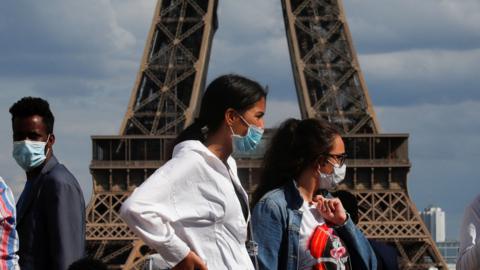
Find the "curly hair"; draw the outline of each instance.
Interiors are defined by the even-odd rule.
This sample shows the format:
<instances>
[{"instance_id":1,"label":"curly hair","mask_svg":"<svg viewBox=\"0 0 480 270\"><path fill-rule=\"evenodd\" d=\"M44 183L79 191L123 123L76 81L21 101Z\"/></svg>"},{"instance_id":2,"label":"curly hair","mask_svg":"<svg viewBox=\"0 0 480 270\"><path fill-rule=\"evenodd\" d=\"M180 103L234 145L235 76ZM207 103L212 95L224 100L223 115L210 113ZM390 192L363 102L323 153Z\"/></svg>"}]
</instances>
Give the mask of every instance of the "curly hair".
<instances>
[{"instance_id":1,"label":"curly hair","mask_svg":"<svg viewBox=\"0 0 480 270\"><path fill-rule=\"evenodd\" d=\"M54 123L54 117L50 109L49 103L45 100L41 98L33 97L24 97L12 105L9 110L12 116L12 125L15 118L22 118L29 117L35 115L41 116L46 127L48 133L53 133Z\"/></svg>"},{"instance_id":2,"label":"curly hair","mask_svg":"<svg viewBox=\"0 0 480 270\"><path fill-rule=\"evenodd\" d=\"M266 151L263 163L263 169L260 182L253 194L252 207L261 199L261 197L271 190L278 188L298 177L302 171L322 159L331 150L335 137L341 135L335 126L323 120L317 119L308 119L302 120L292 119L288 119L281 124L272 138Z\"/></svg>"}]
</instances>

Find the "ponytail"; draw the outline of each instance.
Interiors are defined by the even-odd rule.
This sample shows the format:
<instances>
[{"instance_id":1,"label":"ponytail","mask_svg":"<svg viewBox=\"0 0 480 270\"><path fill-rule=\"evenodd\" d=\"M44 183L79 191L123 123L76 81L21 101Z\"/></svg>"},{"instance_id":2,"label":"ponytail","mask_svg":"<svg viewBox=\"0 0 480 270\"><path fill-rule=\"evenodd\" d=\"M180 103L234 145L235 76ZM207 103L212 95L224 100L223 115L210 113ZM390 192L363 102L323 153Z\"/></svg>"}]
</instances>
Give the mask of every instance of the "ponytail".
<instances>
[{"instance_id":1,"label":"ponytail","mask_svg":"<svg viewBox=\"0 0 480 270\"><path fill-rule=\"evenodd\" d=\"M190 140L198 140L205 143L206 135L208 132L208 128L205 123L206 122L200 119L201 118L196 118L194 122L179 134L176 139L174 143L174 145L175 145L183 141Z\"/></svg>"},{"instance_id":2,"label":"ponytail","mask_svg":"<svg viewBox=\"0 0 480 270\"><path fill-rule=\"evenodd\" d=\"M290 155L294 146L296 138L295 134L300 120L290 118L282 123L272 138L266 151L263 162L263 170L261 176L261 181L252 196L252 207L260 200L263 195L269 191L282 186L288 182L293 176L297 166L296 162L285 157Z\"/></svg>"}]
</instances>

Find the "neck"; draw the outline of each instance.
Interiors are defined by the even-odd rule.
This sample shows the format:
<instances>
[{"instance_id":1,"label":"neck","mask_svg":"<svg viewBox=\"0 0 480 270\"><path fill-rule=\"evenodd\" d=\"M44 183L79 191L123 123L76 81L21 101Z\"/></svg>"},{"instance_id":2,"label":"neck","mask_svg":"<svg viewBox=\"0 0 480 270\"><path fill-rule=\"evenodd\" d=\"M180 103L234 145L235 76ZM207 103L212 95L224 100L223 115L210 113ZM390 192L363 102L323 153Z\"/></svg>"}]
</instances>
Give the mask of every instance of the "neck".
<instances>
[{"instance_id":1,"label":"neck","mask_svg":"<svg viewBox=\"0 0 480 270\"><path fill-rule=\"evenodd\" d=\"M225 140L225 136L222 135L217 133L218 134L215 134L209 135L205 143L208 149L215 155L224 163L226 164L227 158L231 155L232 151L231 142L226 142Z\"/></svg>"},{"instance_id":2,"label":"neck","mask_svg":"<svg viewBox=\"0 0 480 270\"><path fill-rule=\"evenodd\" d=\"M27 180L32 180L36 179L41 172L46 163L46 161L39 166L27 172L26 171Z\"/></svg>"},{"instance_id":3,"label":"neck","mask_svg":"<svg viewBox=\"0 0 480 270\"><path fill-rule=\"evenodd\" d=\"M45 160L42 164L35 168L27 172L26 171L27 180L33 180L37 178L40 174L42 170L47 163L50 159L52 155L51 150L49 154L48 152Z\"/></svg>"},{"instance_id":4,"label":"neck","mask_svg":"<svg viewBox=\"0 0 480 270\"><path fill-rule=\"evenodd\" d=\"M304 201L311 202L316 191L318 187L317 186L317 182L318 182L312 173L308 172L308 170L303 172L302 173L298 179L297 182L298 189Z\"/></svg>"}]
</instances>

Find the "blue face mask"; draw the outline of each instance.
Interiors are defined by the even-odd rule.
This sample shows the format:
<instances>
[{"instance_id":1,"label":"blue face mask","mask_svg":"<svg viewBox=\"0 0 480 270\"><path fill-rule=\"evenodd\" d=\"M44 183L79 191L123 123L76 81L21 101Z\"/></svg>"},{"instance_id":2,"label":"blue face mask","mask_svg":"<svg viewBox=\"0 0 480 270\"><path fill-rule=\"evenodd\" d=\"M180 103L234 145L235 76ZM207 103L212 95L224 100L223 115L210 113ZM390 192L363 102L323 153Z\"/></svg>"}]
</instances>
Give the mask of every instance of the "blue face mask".
<instances>
[{"instance_id":1,"label":"blue face mask","mask_svg":"<svg viewBox=\"0 0 480 270\"><path fill-rule=\"evenodd\" d=\"M233 151L239 153L248 153L254 150L261 140L262 136L265 130L254 125L248 123L244 118L240 116L243 122L248 125L247 134L244 136L238 135L234 133L232 128L230 127L232 134Z\"/></svg>"},{"instance_id":2,"label":"blue face mask","mask_svg":"<svg viewBox=\"0 0 480 270\"><path fill-rule=\"evenodd\" d=\"M23 141L17 141L13 143L13 151L12 155L15 160L20 167L27 172L39 166L44 162L46 158L45 147L48 142L39 141L35 141L25 140ZM50 136L46 139L48 140ZM48 155L48 149L47 152Z\"/></svg>"}]
</instances>

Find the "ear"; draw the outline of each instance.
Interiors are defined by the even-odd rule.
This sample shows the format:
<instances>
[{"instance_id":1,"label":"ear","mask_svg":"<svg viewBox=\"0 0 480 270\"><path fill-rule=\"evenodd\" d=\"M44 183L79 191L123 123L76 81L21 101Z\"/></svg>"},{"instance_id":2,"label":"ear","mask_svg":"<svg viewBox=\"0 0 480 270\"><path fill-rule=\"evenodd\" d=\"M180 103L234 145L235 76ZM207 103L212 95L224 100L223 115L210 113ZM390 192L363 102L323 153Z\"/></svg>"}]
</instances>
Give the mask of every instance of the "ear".
<instances>
[{"instance_id":1,"label":"ear","mask_svg":"<svg viewBox=\"0 0 480 270\"><path fill-rule=\"evenodd\" d=\"M323 157L319 157L314 164L315 167L314 167L317 172L320 172L320 169L325 166L326 162L326 158L322 156Z\"/></svg>"},{"instance_id":2,"label":"ear","mask_svg":"<svg viewBox=\"0 0 480 270\"><path fill-rule=\"evenodd\" d=\"M227 126L232 126L235 121L236 121L238 117L237 113L234 109L230 108L229 108L225 111L224 118L225 122Z\"/></svg>"},{"instance_id":3,"label":"ear","mask_svg":"<svg viewBox=\"0 0 480 270\"><path fill-rule=\"evenodd\" d=\"M320 156L317 160L317 164L318 164L323 167L327 162L327 158L324 156Z\"/></svg>"},{"instance_id":4,"label":"ear","mask_svg":"<svg viewBox=\"0 0 480 270\"><path fill-rule=\"evenodd\" d=\"M47 146L48 146L52 147L55 143L55 136L52 132L52 135L51 133L47 142Z\"/></svg>"}]
</instances>

